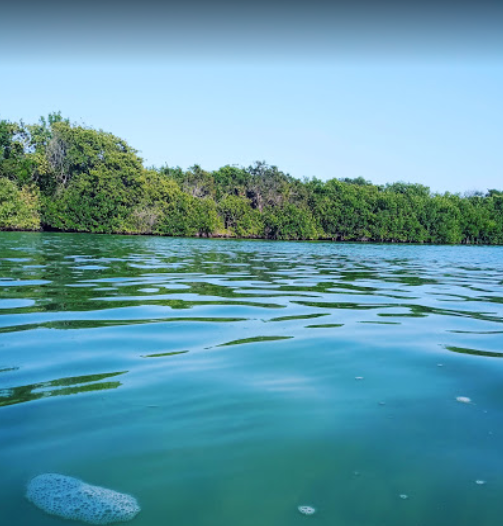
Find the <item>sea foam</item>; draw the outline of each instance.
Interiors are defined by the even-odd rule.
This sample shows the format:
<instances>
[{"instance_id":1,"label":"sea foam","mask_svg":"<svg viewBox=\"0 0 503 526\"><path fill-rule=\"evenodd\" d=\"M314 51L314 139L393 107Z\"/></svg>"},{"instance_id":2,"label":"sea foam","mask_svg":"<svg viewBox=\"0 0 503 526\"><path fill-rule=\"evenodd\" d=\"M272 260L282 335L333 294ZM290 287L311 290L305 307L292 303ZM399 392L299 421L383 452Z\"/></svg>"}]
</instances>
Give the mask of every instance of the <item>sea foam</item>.
<instances>
[{"instance_id":1,"label":"sea foam","mask_svg":"<svg viewBox=\"0 0 503 526\"><path fill-rule=\"evenodd\" d=\"M140 511L140 507L134 497L101 487L90 485L78 479L54 473L47 473L35 477L27 485L26 498L36 506L49 514L55 515L66 519L83 521L90 524L103 525L119 522L131 521Z\"/></svg>"}]
</instances>

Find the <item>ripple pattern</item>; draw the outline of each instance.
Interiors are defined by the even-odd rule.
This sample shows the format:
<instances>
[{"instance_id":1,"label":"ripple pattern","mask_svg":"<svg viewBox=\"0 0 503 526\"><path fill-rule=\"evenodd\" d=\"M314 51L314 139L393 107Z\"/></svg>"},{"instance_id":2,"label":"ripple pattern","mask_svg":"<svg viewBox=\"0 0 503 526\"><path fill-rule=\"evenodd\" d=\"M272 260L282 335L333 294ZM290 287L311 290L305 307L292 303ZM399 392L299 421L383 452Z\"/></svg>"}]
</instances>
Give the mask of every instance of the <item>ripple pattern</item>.
<instances>
[{"instance_id":1,"label":"ripple pattern","mask_svg":"<svg viewBox=\"0 0 503 526\"><path fill-rule=\"evenodd\" d=\"M306 501L315 505L319 524L404 524L455 525L492 524L503 514L503 454L501 443L503 430L503 348L503 247L458 247L247 241L52 234L0 233L0 430L0 494L7 506L0 508L0 523L51 525L55 519L43 517L19 498L26 481L41 472L60 472L138 496L144 510L134 521L139 526L157 526L162 523L288 526L308 520L297 511Z\"/></svg>"}]
</instances>

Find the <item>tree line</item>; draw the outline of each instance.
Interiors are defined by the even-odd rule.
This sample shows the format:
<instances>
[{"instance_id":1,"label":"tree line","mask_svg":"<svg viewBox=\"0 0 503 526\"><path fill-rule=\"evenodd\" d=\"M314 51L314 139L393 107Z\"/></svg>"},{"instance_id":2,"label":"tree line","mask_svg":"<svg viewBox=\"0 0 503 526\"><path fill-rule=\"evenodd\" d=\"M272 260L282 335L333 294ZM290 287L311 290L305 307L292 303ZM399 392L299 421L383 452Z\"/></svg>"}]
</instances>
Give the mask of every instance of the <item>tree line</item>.
<instances>
[{"instance_id":1,"label":"tree line","mask_svg":"<svg viewBox=\"0 0 503 526\"><path fill-rule=\"evenodd\" d=\"M450 193L433 194L427 186L400 182L376 186L363 178L320 180L316 178L299 180L261 161L247 168L227 165L214 171L207 171L196 165L186 170L171 167L147 168L135 149L113 134L72 123L56 112L34 124L0 120L0 230L51 230L76 232L281 239L423 243L503 244L503 192L493 189L484 194L479 192L464 196Z\"/></svg>"}]
</instances>

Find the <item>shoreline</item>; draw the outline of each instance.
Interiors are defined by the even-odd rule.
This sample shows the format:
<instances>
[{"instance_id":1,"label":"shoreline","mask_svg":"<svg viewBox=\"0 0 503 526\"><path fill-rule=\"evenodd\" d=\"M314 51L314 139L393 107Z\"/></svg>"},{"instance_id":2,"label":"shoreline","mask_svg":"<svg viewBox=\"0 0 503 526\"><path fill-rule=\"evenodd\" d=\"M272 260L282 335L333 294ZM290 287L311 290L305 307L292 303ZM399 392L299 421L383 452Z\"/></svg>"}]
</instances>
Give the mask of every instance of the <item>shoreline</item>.
<instances>
[{"instance_id":1,"label":"shoreline","mask_svg":"<svg viewBox=\"0 0 503 526\"><path fill-rule=\"evenodd\" d=\"M308 242L313 243L318 242L344 244L373 245L399 245L418 246L481 247L502 247L503 244L479 243L443 243L400 241L379 241L368 239L336 239L323 237L304 239L276 239L256 236L244 237L233 236L232 234L225 234L195 235L191 236L187 235L175 235L148 233L116 232L91 232L66 230L44 229L33 230L13 229L0 229L0 235L4 233L21 233L44 234L70 234L107 236L163 238L184 239L224 240L245 241L289 242Z\"/></svg>"}]
</instances>

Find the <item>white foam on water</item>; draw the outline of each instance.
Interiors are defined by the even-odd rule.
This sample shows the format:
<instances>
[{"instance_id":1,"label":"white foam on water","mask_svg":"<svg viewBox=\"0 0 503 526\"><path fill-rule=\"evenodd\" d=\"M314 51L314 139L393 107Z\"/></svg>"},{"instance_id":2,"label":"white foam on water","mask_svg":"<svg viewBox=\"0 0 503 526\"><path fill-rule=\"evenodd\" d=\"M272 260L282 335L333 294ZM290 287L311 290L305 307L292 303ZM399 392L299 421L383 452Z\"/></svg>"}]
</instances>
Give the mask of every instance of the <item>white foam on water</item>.
<instances>
[{"instance_id":1,"label":"white foam on water","mask_svg":"<svg viewBox=\"0 0 503 526\"><path fill-rule=\"evenodd\" d=\"M78 479L54 473L46 473L33 478L27 485L26 498L36 506L47 513L67 519L82 521L89 524L104 525L113 523L131 521L140 511L140 507L134 497L101 487L89 485Z\"/></svg>"},{"instance_id":2,"label":"white foam on water","mask_svg":"<svg viewBox=\"0 0 503 526\"><path fill-rule=\"evenodd\" d=\"M316 510L313 507L304 505L298 507L298 511L302 514L306 515L310 515L314 514Z\"/></svg>"}]
</instances>

